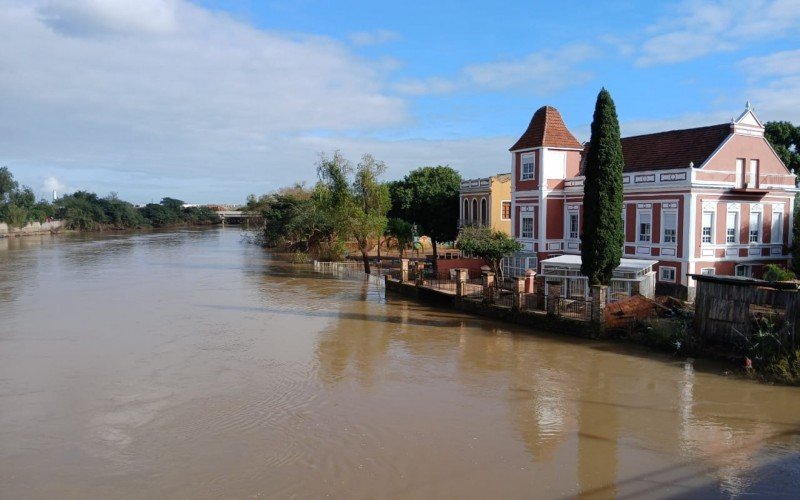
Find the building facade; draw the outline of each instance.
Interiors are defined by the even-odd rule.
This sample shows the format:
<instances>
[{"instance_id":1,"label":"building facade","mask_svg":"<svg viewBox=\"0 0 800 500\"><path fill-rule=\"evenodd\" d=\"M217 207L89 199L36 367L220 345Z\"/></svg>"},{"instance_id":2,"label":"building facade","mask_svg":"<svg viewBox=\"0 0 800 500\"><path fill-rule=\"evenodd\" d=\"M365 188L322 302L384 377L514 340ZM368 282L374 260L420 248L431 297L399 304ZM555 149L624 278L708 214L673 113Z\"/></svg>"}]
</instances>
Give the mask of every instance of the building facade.
<instances>
[{"instance_id":1,"label":"building facade","mask_svg":"<svg viewBox=\"0 0 800 500\"><path fill-rule=\"evenodd\" d=\"M484 225L511 235L511 174L499 174L485 178L462 180L460 190L460 225Z\"/></svg>"},{"instance_id":2,"label":"building facade","mask_svg":"<svg viewBox=\"0 0 800 500\"><path fill-rule=\"evenodd\" d=\"M759 276L767 263L786 264L790 257L791 227L796 189L796 176L788 171L764 136L764 128L748 103L744 112L730 123L629 137L621 139L625 163L623 172L624 208L620 215L624 220L625 242L622 257L655 260L657 286L662 293L686 293L695 286L689 274ZM583 219L583 164L589 144L582 145L567 128L556 108L546 106L536 111L526 131L510 150L512 159L512 234L524 245L524 251L505 262L506 270L511 276L527 268L537 269L542 260L556 255L580 254Z\"/></svg>"}]
</instances>

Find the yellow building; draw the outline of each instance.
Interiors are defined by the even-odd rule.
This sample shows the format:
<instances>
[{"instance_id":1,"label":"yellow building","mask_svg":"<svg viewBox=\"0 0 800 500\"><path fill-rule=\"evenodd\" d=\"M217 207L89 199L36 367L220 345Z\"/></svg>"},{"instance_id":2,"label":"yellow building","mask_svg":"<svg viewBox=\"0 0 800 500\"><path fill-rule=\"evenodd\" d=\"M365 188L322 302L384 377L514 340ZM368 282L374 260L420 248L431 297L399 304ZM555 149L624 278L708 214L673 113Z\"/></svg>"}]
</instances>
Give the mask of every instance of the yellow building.
<instances>
[{"instance_id":1,"label":"yellow building","mask_svg":"<svg viewBox=\"0 0 800 500\"><path fill-rule=\"evenodd\" d=\"M487 225L496 230L511 234L511 173L506 173L484 178L463 180L460 189L460 225L474 224L479 225Z\"/></svg>"}]
</instances>

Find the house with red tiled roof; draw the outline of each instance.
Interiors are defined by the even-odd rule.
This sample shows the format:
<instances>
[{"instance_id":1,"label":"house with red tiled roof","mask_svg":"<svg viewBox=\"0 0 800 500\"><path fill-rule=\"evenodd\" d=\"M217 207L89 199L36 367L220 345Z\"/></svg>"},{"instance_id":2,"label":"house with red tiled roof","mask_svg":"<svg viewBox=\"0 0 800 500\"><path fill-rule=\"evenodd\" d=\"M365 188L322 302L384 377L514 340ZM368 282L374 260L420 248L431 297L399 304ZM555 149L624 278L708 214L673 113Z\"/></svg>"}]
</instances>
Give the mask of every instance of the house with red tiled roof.
<instances>
[{"instance_id":1,"label":"house with red tiled roof","mask_svg":"<svg viewBox=\"0 0 800 500\"><path fill-rule=\"evenodd\" d=\"M748 103L743 113L729 123L622 138L624 199L623 217L625 233L623 258L656 261L656 287L660 292L691 296L694 284L689 274L760 276L767 263L786 264L790 257L793 200L796 192L796 176L788 171L764 136L764 127ZM580 254L584 210L592 208L583 206L583 163L589 146L580 143L568 129L557 109L545 106L536 111L525 132L510 149L512 160L512 233L523 245L524 251L504 261L505 276L519 275L526 269L539 269L542 260L559 255Z\"/></svg>"}]
</instances>

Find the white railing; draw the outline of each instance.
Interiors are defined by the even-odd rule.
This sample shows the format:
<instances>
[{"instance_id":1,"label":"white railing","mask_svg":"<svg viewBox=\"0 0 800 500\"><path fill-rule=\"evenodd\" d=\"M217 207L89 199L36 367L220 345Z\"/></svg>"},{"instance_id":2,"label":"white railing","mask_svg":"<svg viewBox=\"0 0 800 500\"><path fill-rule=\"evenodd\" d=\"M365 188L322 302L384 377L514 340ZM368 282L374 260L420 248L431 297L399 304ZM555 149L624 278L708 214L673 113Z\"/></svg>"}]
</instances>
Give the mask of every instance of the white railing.
<instances>
[{"instance_id":1,"label":"white railing","mask_svg":"<svg viewBox=\"0 0 800 500\"><path fill-rule=\"evenodd\" d=\"M380 267L375 267L376 274L366 274L363 269L363 262L359 261L328 262L314 261L313 266L315 271L324 274L334 275L340 278L349 279L365 279L369 282L380 286L384 285L384 279Z\"/></svg>"}]
</instances>

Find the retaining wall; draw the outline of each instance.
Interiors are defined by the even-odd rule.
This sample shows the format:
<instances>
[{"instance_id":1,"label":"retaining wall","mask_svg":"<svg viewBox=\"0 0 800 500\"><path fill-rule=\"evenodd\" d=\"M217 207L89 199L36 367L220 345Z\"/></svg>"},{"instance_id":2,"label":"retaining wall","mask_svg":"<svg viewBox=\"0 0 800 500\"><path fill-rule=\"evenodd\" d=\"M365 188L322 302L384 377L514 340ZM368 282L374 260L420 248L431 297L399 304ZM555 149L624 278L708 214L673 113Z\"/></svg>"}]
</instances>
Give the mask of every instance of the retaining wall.
<instances>
[{"instance_id":1,"label":"retaining wall","mask_svg":"<svg viewBox=\"0 0 800 500\"><path fill-rule=\"evenodd\" d=\"M64 227L64 221L58 220L44 223L36 222L32 222L21 228L15 228L11 227L6 223L0 223L0 237L8 237L24 235L41 234L45 234L60 230Z\"/></svg>"}]
</instances>

